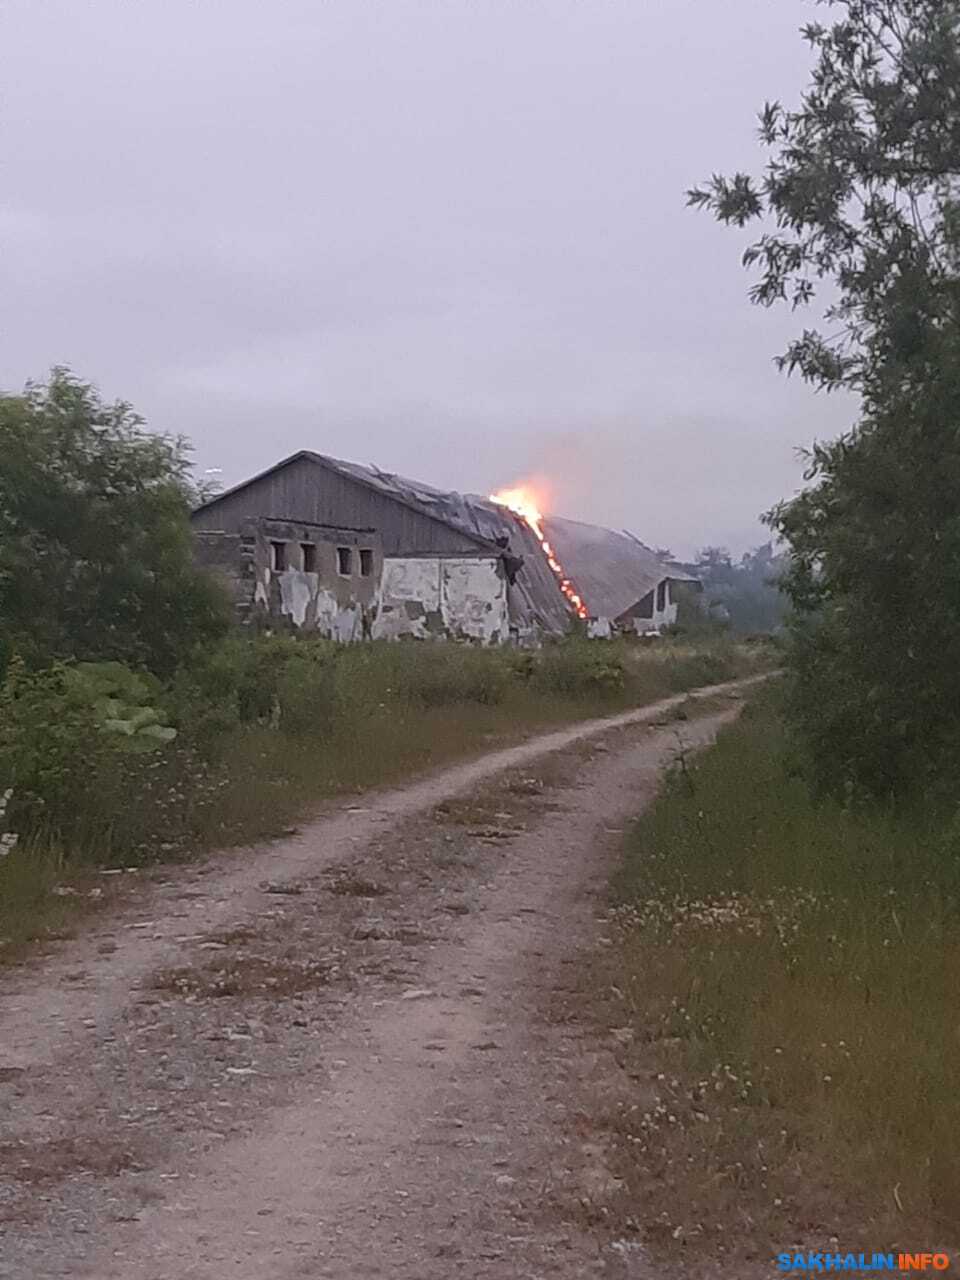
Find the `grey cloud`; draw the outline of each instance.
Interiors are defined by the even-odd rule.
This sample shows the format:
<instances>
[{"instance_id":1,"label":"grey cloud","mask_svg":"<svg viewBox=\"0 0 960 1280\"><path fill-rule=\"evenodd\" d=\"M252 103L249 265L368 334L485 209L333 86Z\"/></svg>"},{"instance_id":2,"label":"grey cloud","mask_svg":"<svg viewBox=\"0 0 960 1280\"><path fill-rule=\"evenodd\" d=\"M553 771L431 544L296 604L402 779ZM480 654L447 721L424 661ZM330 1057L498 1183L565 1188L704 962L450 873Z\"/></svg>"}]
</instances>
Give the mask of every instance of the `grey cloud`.
<instances>
[{"instance_id":1,"label":"grey cloud","mask_svg":"<svg viewBox=\"0 0 960 1280\"><path fill-rule=\"evenodd\" d=\"M154 426L191 435L201 467L219 466L230 482L298 447L314 447L411 473L433 483L483 491L537 470L550 478L564 513L622 526L683 551L710 539L745 545L764 536L755 515L799 482L793 447L845 426L852 408L783 381L769 363L796 321L749 308L736 237L683 208L683 189L713 170L759 163L752 116L766 96L793 97L805 78L807 56L795 30L811 11L802 0L738 0L736 7L703 0L380 0L142 0L8 0L1 17L6 95L0 139L6 185L0 220L5 257L0 384L11 389L60 360L138 405Z\"/></svg>"}]
</instances>

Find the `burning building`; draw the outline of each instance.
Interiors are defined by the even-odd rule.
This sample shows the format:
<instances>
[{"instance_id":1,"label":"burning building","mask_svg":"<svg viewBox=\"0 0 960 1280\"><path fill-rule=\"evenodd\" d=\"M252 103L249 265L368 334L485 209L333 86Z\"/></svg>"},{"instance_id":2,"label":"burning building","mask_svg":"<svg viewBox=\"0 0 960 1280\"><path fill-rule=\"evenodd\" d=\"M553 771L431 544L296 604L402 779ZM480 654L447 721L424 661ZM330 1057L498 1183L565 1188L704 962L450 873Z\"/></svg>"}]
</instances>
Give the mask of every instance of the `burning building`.
<instances>
[{"instance_id":1,"label":"burning building","mask_svg":"<svg viewBox=\"0 0 960 1280\"><path fill-rule=\"evenodd\" d=\"M578 617L593 635L608 635L618 628L641 632L658 629L676 619L675 584L690 577L661 561L634 536L542 514L526 489L509 490L487 498L450 493L373 468L303 450L200 506L192 515L199 561L229 584L240 619L273 618L344 641L366 638L451 637L487 644L527 642L565 634Z\"/></svg>"}]
</instances>

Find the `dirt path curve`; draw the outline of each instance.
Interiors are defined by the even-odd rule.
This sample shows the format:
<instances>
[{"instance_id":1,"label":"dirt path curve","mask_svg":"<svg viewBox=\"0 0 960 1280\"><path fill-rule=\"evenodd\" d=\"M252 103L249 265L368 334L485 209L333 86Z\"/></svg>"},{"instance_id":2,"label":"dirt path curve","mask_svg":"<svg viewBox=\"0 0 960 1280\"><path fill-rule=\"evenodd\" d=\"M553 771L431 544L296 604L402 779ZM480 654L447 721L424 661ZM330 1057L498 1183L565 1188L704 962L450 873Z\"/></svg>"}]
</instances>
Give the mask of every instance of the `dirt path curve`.
<instances>
[{"instance_id":1,"label":"dirt path curve","mask_svg":"<svg viewBox=\"0 0 960 1280\"><path fill-rule=\"evenodd\" d=\"M501 1277L646 1275L641 1253L628 1245L601 1249L587 1224L601 1210L606 1176L601 1152L576 1134L576 1082L595 1070L597 1054L576 1029L546 1016L576 946L591 935L600 885L620 826L654 791L659 770L677 748L677 730L692 748L708 740L737 707L674 726L662 724L683 697L551 734L364 801L309 826L295 839L172 873L167 883L145 886L125 913L69 945L35 972L11 977L0 986L0 1277L19 1280L74 1276L97 1280L291 1280L295 1277ZM736 695L739 686L720 686L698 696Z\"/></svg>"}]
</instances>

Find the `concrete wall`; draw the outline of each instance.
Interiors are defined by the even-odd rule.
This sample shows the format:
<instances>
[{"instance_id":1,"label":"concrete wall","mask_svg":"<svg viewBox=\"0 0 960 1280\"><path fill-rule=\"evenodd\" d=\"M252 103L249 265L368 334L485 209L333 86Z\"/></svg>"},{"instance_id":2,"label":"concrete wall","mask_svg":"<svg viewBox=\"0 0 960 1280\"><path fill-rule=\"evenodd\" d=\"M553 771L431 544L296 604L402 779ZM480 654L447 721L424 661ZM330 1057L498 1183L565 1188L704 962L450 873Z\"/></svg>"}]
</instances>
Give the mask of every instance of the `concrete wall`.
<instances>
[{"instance_id":1,"label":"concrete wall","mask_svg":"<svg viewBox=\"0 0 960 1280\"><path fill-rule=\"evenodd\" d=\"M322 527L300 522L262 520L245 522L240 533L195 530L196 561L218 577L231 593L240 623L279 623L343 642L369 637L378 605L383 559L379 536L372 532ZM341 551L349 555L349 573L341 571Z\"/></svg>"},{"instance_id":2,"label":"concrete wall","mask_svg":"<svg viewBox=\"0 0 960 1280\"><path fill-rule=\"evenodd\" d=\"M508 642L510 632L507 602L507 585L498 559L490 557L389 557L385 559L379 605L372 631L374 638L398 639L403 637L468 639L485 645Z\"/></svg>"},{"instance_id":3,"label":"concrete wall","mask_svg":"<svg viewBox=\"0 0 960 1280\"><path fill-rule=\"evenodd\" d=\"M194 553L195 563L214 577L223 585L232 601L238 620L242 623L249 623L254 615L256 538L254 534L227 533L222 531L194 531Z\"/></svg>"},{"instance_id":4,"label":"concrete wall","mask_svg":"<svg viewBox=\"0 0 960 1280\"><path fill-rule=\"evenodd\" d=\"M297 629L308 630L341 642L351 642L369 637L377 607L383 560L378 534L354 530L336 530L299 522L264 520L257 522L255 565L255 605L267 616L286 619ZM276 565L276 547L283 547L283 567ZM345 572L341 572L341 559L350 560Z\"/></svg>"},{"instance_id":5,"label":"concrete wall","mask_svg":"<svg viewBox=\"0 0 960 1280\"><path fill-rule=\"evenodd\" d=\"M384 558L378 535L361 531L325 529L297 522L263 520L246 522L242 533L195 531L197 562L220 578L232 595L240 622L264 625L284 625L346 643L372 638L459 639L489 645L509 642L510 634L507 587L499 558L480 556L436 556ZM339 550L350 550L351 575L340 573ZM361 574L360 551L369 552L369 574Z\"/></svg>"}]
</instances>

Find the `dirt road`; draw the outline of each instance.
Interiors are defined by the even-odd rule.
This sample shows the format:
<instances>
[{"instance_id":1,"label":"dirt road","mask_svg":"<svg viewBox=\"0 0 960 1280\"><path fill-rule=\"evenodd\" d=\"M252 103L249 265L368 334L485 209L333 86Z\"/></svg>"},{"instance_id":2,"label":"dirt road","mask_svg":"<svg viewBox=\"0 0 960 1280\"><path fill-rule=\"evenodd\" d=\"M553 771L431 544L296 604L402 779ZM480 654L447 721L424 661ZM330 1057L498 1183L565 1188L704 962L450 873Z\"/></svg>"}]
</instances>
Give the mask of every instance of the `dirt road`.
<instances>
[{"instance_id":1,"label":"dirt road","mask_svg":"<svg viewBox=\"0 0 960 1280\"><path fill-rule=\"evenodd\" d=\"M37 967L15 971L0 982L0 1277L31 1280L70 1276L101 1280L286 1280L310 1277L479 1278L647 1276L642 1249L598 1232L610 1183L602 1151L579 1118L578 1101L613 1065L608 1051L561 1013L578 947L603 937L601 889L624 822L654 793L658 773L676 752L678 730L689 747L707 742L738 703L682 723L665 723L674 701L550 735L396 790L370 796L309 826L292 840L167 873L127 894L124 905Z\"/></svg>"}]
</instances>

